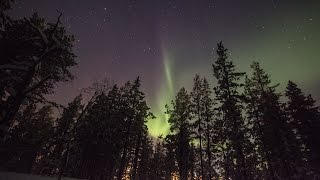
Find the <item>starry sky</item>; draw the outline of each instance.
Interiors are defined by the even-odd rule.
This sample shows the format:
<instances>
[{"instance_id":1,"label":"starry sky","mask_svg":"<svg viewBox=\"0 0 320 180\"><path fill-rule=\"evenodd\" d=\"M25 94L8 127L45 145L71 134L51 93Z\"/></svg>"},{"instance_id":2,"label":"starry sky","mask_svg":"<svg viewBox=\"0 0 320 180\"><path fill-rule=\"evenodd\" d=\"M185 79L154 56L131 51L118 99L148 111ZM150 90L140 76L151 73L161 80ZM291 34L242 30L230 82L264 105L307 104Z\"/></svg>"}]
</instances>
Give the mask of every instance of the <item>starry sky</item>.
<instances>
[{"instance_id":1,"label":"starry sky","mask_svg":"<svg viewBox=\"0 0 320 180\"><path fill-rule=\"evenodd\" d=\"M320 0L314 0L89 0L16 0L13 9L10 13L17 18L31 15L34 11L53 22L58 15L57 10L63 12L62 22L69 32L76 37L74 51L77 56L78 66L73 69L76 79L71 83L59 85L55 94L49 96L64 106L80 93L81 89L89 86L92 82L100 80L106 77L119 84L140 76L143 85L142 89L146 94L147 101L152 111L157 118L147 123L151 135L155 136L168 133L168 126L164 112L164 106L173 99L178 89L183 86L190 90L192 86L192 81L195 74L206 76L213 87L217 83L212 76L211 64L214 60L216 43L222 40L230 51L229 57L233 60L240 71L250 72L249 65L254 60L260 62L262 66L271 76L274 83L281 83L279 91L284 89L288 80L294 80L306 93L310 93L320 102L320 61L319 57L320 47Z\"/></svg>"}]
</instances>

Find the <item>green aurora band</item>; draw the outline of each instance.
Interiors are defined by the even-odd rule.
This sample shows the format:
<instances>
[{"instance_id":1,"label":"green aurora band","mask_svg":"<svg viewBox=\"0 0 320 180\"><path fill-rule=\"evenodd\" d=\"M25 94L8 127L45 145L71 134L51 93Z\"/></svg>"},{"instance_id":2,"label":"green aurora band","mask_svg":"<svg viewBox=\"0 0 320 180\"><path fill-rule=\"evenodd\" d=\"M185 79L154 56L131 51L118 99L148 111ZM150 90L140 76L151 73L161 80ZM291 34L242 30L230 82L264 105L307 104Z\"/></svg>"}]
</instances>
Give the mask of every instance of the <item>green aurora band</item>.
<instances>
[{"instance_id":1,"label":"green aurora band","mask_svg":"<svg viewBox=\"0 0 320 180\"><path fill-rule=\"evenodd\" d=\"M254 27L246 28L242 31L237 29L228 31L223 34L215 33L207 39L209 47L214 48L216 43L222 39L229 50L229 57L235 64L238 71L245 72L250 76L251 74L250 64L254 61L258 61L265 70L271 77L273 84L281 83L277 89L282 95L289 79L296 82L305 93L312 94L319 104L320 100L320 82L319 84L320 70L319 50L320 44L320 12L318 6L312 6L309 11L297 13L300 9L294 9L297 11L289 11L284 7L275 9L274 12L264 19L260 19L259 24L261 23L264 27L262 30L258 30ZM165 105L170 103L174 98L177 88L183 86L187 89L191 88L193 83L192 79L196 73L207 78L211 86L215 86L217 82L212 75L211 63L215 60L214 53L210 56L200 49L191 45L199 43L197 40L192 39L192 34L186 34L177 37L165 35L161 35L162 47L163 65L162 76L159 80L161 86L158 89L150 107L156 118L149 121L147 125L151 136L156 137L160 135L168 135L170 126L167 121L168 117L165 113ZM168 40L181 42L186 46L169 46ZM217 21L216 27L223 27L223 22Z\"/></svg>"},{"instance_id":2,"label":"green aurora band","mask_svg":"<svg viewBox=\"0 0 320 180\"><path fill-rule=\"evenodd\" d=\"M157 118L149 120L147 125L151 136L156 137L162 135L166 136L169 132L170 126L168 122L168 115L164 112L166 112L165 105L170 103L173 100L175 93L172 74L172 70L173 68L171 63L169 62L172 62L172 57L163 47L163 63L164 73L163 81L160 82L164 82L159 91L156 98L156 103L155 107L151 108L151 110L155 116Z\"/></svg>"}]
</instances>

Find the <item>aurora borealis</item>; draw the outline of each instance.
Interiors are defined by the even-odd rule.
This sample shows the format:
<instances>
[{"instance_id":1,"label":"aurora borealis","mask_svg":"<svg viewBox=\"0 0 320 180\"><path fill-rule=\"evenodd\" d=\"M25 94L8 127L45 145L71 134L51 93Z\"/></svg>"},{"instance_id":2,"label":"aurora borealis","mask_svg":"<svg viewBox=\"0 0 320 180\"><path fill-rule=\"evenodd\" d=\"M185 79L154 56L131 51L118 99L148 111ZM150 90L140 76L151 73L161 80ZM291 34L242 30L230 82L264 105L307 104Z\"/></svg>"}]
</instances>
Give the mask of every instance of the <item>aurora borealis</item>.
<instances>
[{"instance_id":1,"label":"aurora borealis","mask_svg":"<svg viewBox=\"0 0 320 180\"><path fill-rule=\"evenodd\" d=\"M156 119L155 121L153 120L148 123L148 128L150 132L151 135L156 136L163 134L167 134L169 130L169 125L167 122L168 117L167 116L164 112L165 112L165 105L170 103L171 99L174 98L175 91L174 88L172 73L172 65L170 64L171 60L170 54L164 49L163 50L163 60L164 76L162 81L160 82L163 82L161 89L157 95L156 100L156 106L152 109L154 109L158 110L154 112Z\"/></svg>"},{"instance_id":2,"label":"aurora borealis","mask_svg":"<svg viewBox=\"0 0 320 180\"><path fill-rule=\"evenodd\" d=\"M193 82L194 75L206 76L212 87L216 83L212 76L211 70L211 64L214 60L214 49L218 41L224 41L232 59L240 71L248 72L250 63L254 60L259 61L263 67L270 75L274 83L280 83L279 91L283 89L289 79L294 81L304 90L320 101L320 61L319 57L320 43L320 2L316 0L240 0L199 0L96 0L92 1L82 0L28 0L27 4L21 0L16 2L14 10L12 14L18 17L31 14L35 8L43 16L53 19L57 14L57 9L63 13L63 23L76 38L75 51L79 65L74 71L77 78L71 84L61 84L53 96L60 104L66 104L79 93L81 89L90 85L93 81L108 77L113 81L122 84L128 80L133 80L137 76L141 77L144 91L151 110L157 118L148 123L150 134L154 136L167 133L169 125L166 121L165 104L169 104L174 97L177 90L183 86L190 90Z\"/></svg>"}]
</instances>

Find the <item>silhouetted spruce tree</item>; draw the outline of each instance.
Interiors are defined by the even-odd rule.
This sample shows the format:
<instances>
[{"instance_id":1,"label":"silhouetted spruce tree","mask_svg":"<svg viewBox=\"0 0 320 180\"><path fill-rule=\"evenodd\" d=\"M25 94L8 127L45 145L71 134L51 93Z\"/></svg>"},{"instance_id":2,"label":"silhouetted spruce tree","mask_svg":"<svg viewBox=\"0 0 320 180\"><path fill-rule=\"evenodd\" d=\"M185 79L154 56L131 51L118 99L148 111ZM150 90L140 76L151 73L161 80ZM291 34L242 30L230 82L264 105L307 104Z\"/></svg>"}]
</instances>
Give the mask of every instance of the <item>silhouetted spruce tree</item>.
<instances>
[{"instance_id":1,"label":"silhouetted spruce tree","mask_svg":"<svg viewBox=\"0 0 320 180\"><path fill-rule=\"evenodd\" d=\"M171 133L176 134L176 147L175 151L179 172L179 176L181 180L187 180L189 171L188 166L189 168L189 162L190 144L191 136L190 138L191 130L191 126L190 122L192 117L191 116L191 102L190 97L185 89L181 88L176 97L174 101L172 101L172 110L167 105L167 113L169 117L168 121L171 126L170 129Z\"/></svg>"},{"instance_id":2,"label":"silhouetted spruce tree","mask_svg":"<svg viewBox=\"0 0 320 180\"><path fill-rule=\"evenodd\" d=\"M134 109L134 122L132 132L133 130L133 136L135 139L134 156L133 154L132 166L131 179L135 179L136 174L138 166L140 166L138 164L141 158L142 142L142 140L147 138L148 134L148 130L146 124L149 119L151 119L155 118L151 112L149 112L150 108L148 107L146 102L145 99L145 95L140 89L141 83L139 77L134 81L133 86L134 94L133 98L136 102L132 101L132 105Z\"/></svg>"},{"instance_id":3,"label":"silhouetted spruce tree","mask_svg":"<svg viewBox=\"0 0 320 180\"><path fill-rule=\"evenodd\" d=\"M43 153L39 157L35 166L34 171L37 174L48 175L52 176L53 175L58 175L60 171L62 174L67 172L65 171L67 164L66 159L71 159L70 154L69 150L74 140L74 133L77 123L77 121L82 111L83 107L81 103L82 97L83 96L79 95L70 103L68 105L63 111L61 117L57 119L56 126L54 127L54 131L50 139L47 143L43 148Z\"/></svg>"},{"instance_id":4,"label":"silhouetted spruce tree","mask_svg":"<svg viewBox=\"0 0 320 180\"><path fill-rule=\"evenodd\" d=\"M196 178L198 178L199 180L201 173L201 166L200 169L200 173L197 174L196 171L196 159L197 161L196 154L196 148L194 143L192 142L191 141L190 149L189 158L188 156L189 160L189 166L188 168L190 172L189 174L191 175L187 178L189 179L193 179L192 180Z\"/></svg>"},{"instance_id":5,"label":"silhouetted spruce tree","mask_svg":"<svg viewBox=\"0 0 320 180\"><path fill-rule=\"evenodd\" d=\"M199 141L199 149L197 154L199 155L200 167L200 174L197 176L201 176L203 179L204 177L204 166L203 147L203 131L204 121L202 115L204 109L203 105L202 100L204 94L202 86L202 80L201 80L199 75L195 75L193 89L190 94L191 100L191 109L194 120L193 125L194 130L196 137L198 143Z\"/></svg>"},{"instance_id":6,"label":"silhouetted spruce tree","mask_svg":"<svg viewBox=\"0 0 320 180\"><path fill-rule=\"evenodd\" d=\"M252 79L246 78L245 88L245 92L247 104L246 108L249 120L249 124L253 127L251 132L254 139L257 152L257 165L262 168L262 172L257 172L259 177L267 176L265 178L276 179L293 177L295 171L296 159L299 159L299 150L296 144L296 138L293 133L292 128L288 125L288 120L283 111L279 99L280 95L275 92L276 86L270 86L271 81L268 74L267 75L256 61L250 66L253 70ZM265 170L266 175L262 175Z\"/></svg>"},{"instance_id":7,"label":"silhouetted spruce tree","mask_svg":"<svg viewBox=\"0 0 320 180\"><path fill-rule=\"evenodd\" d=\"M265 123L263 119L263 112L262 108L264 108L263 101L264 103L264 95L269 89L273 89L277 86L270 86L271 81L268 74L267 74L262 70L257 62L253 62L251 66L253 70L253 75L251 79L246 76L245 85L246 106L246 110L249 119L249 123L252 127L251 133L254 139L256 148L258 153L254 156L258 159L256 159L257 166L261 166L262 172L258 172L257 177L263 177L265 172L268 171L268 175L271 179L275 179L276 177L274 172L274 168L271 161L271 156L270 151L271 150L267 149L266 138L264 131L264 125Z\"/></svg>"},{"instance_id":8,"label":"silhouetted spruce tree","mask_svg":"<svg viewBox=\"0 0 320 180\"><path fill-rule=\"evenodd\" d=\"M224 178L240 179L242 180L249 179L247 171L246 162L245 147L249 140L245 137L246 129L241 113L241 108L242 108L240 104L241 100L238 90L241 85L239 82L240 78L244 76L245 73L236 72L235 67L233 63L227 59L227 49L223 45L221 41L217 46L217 53L218 57L213 66L213 73L214 77L218 80L218 85L213 89L216 95L216 99L220 106L219 108L221 111L223 116L223 120L220 127L222 131L221 137L222 136L224 152L225 170Z\"/></svg>"},{"instance_id":9,"label":"silhouetted spruce tree","mask_svg":"<svg viewBox=\"0 0 320 180\"><path fill-rule=\"evenodd\" d=\"M109 162L104 158L107 154L109 149L106 149L107 145L109 145L105 134L109 122L106 116L109 107L107 101L107 95L103 93L97 96L96 100L92 106L88 111L82 122L80 123L76 133L76 140L80 150L79 160L77 169L76 178L86 178L91 177L94 179L101 175L102 171L100 171L104 168L104 164Z\"/></svg>"},{"instance_id":10,"label":"silhouetted spruce tree","mask_svg":"<svg viewBox=\"0 0 320 180\"><path fill-rule=\"evenodd\" d=\"M141 155L139 163L139 166L137 170L137 175L136 179L142 180L146 180L150 179L152 168L151 170L152 165L153 149L153 141L150 137L146 137L146 139L143 139L142 142L142 146Z\"/></svg>"},{"instance_id":11,"label":"silhouetted spruce tree","mask_svg":"<svg viewBox=\"0 0 320 180\"><path fill-rule=\"evenodd\" d=\"M83 135L78 138L80 142L86 139L95 139L95 141L102 140L98 144L103 147L97 148L106 153L104 157L105 167L104 172L107 173L100 176L109 177L117 176L117 178L121 178L125 176L135 180L137 172L141 172L139 163L146 158L143 154L145 152L144 148L147 147L144 142L147 136L146 120L153 117L148 111L149 110L144 99L144 94L139 90L140 86L140 81L138 77L134 83L128 82L122 87L119 90L116 85L111 89L106 98L103 92L97 99L90 110L87 114L78 134ZM82 172L81 170L80 172L82 178L94 172L87 172L87 174L83 174L87 169L85 164L90 164L92 158L91 157L98 153L94 152L92 153L88 153L89 156L79 164L84 164ZM101 136L94 137L85 137L90 133L95 136L101 133ZM87 133L90 124L94 130L93 132ZM128 175L126 169L131 169ZM95 129L100 126L105 128ZM82 151L84 151L85 147L81 147ZM87 144L91 144L88 140Z\"/></svg>"},{"instance_id":12,"label":"silhouetted spruce tree","mask_svg":"<svg viewBox=\"0 0 320 180\"><path fill-rule=\"evenodd\" d=\"M134 140L131 136L133 126L134 116L132 107L134 106L134 100L136 99L131 99L133 96L132 86L131 82L128 82L120 89L121 93L121 99L122 109L121 111L123 114L122 120L124 129L122 131L123 145L121 148L121 156L119 160L119 166L117 172L117 180L121 180L124 174L124 172L129 162L130 157L129 156L128 152L130 152L130 148L132 148Z\"/></svg>"},{"instance_id":13,"label":"silhouetted spruce tree","mask_svg":"<svg viewBox=\"0 0 320 180\"><path fill-rule=\"evenodd\" d=\"M144 93L140 91L140 85L141 85L139 77L132 83L127 83L122 89L123 93L122 95L124 107L123 112L124 118L125 116L124 123L125 123L124 127L124 142L122 150L118 172L117 179L121 179L123 177L125 168L129 167L133 170L131 173L131 178L134 178L136 171L138 161L140 154L139 152L141 148L141 137L147 135L147 128L145 124L148 118L153 118L153 114L149 113L149 109L146 103ZM131 151L133 147L134 151ZM134 152L133 154L130 152Z\"/></svg>"},{"instance_id":14,"label":"silhouetted spruce tree","mask_svg":"<svg viewBox=\"0 0 320 180\"><path fill-rule=\"evenodd\" d=\"M205 78L201 79L197 74L194 79L194 86L190 96L191 96L192 108L191 108L194 121L193 124L194 131L196 135L197 142L199 142L198 149L197 153L199 157L195 158L200 160L200 168L199 166L200 173L196 176L200 176L205 179L210 178L208 179L213 179L212 157L212 148L213 146L211 133L213 133L213 107L214 103L212 98L210 97L212 93L210 89L209 84Z\"/></svg>"},{"instance_id":15,"label":"silhouetted spruce tree","mask_svg":"<svg viewBox=\"0 0 320 180\"><path fill-rule=\"evenodd\" d=\"M166 175L165 168L165 155L164 142L163 142L161 137L158 137L158 138L155 143L155 146L153 155L150 162L150 179L158 180L165 179L165 173Z\"/></svg>"},{"instance_id":16,"label":"silhouetted spruce tree","mask_svg":"<svg viewBox=\"0 0 320 180\"><path fill-rule=\"evenodd\" d=\"M209 85L209 84L205 77L201 80L203 81L202 88L203 96L201 100L201 102L203 106L203 110L201 114L203 118L204 122L204 127L205 143L206 147L205 151L207 159L206 173L204 178L202 179L207 179L212 180L214 175L216 175L215 171L213 167L213 159L212 152L216 142L212 140L214 140L212 134L215 133L214 126L214 107L215 103L213 99L211 97L212 92Z\"/></svg>"},{"instance_id":17,"label":"silhouetted spruce tree","mask_svg":"<svg viewBox=\"0 0 320 180\"><path fill-rule=\"evenodd\" d=\"M122 87L118 88L116 84L110 91L108 94L108 100L109 108L107 113L107 117L110 122L110 124L106 130L107 140L108 145L109 147L109 151L107 167L107 173L106 177L109 178L113 177L115 174L116 169L116 165L115 165L120 157L121 153L121 150L124 145L125 141L125 134L124 130L126 126L124 111L125 101L122 100Z\"/></svg>"},{"instance_id":18,"label":"silhouetted spruce tree","mask_svg":"<svg viewBox=\"0 0 320 180\"><path fill-rule=\"evenodd\" d=\"M113 139L122 138L121 130L123 125L121 119L123 119L121 115L121 94L118 87L114 86L109 92L97 90L86 107L83 110L79 116L78 126L75 130L75 139L70 151L77 154L79 160L74 160L74 167L72 171L73 177L82 178L86 178L91 177L96 179L102 176L109 178L114 170L114 165L120 153L120 149L122 145L121 139L116 141ZM69 166L68 170L73 167Z\"/></svg>"},{"instance_id":19,"label":"silhouetted spruce tree","mask_svg":"<svg viewBox=\"0 0 320 180\"><path fill-rule=\"evenodd\" d=\"M172 134L170 134L166 136L164 140L165 154L165 166L164 166L166 174L165 175L165 179L171 179L174 174L175 176L178 172L179 171L177 165L176 167L177 157L176 151L177 143L177 136Z\"/></svg>"},{"instance_id":20,"label":"silhouetted spruce tree","mask_svg":"<svg viewBox=\"0 0 320 180\"><path fill-rule=\"evenodd\" d=\"M144 123L144 120L137 120L139 116L129 120L130 117L134 117L134 113L138 111L144 114L144 109L143 102L141 102L140 106L134 106L130 104L129 97L133 97L132 94L133 85L129 82L127 84L119 89L116 85L108 92L103 92L95 98L94 102L79 125L77 132L77 139L81 152L77 176L79 178L85 178L92 177L93 179L97 179L103 177L107 179L114 177L116 174L121 162L123 149L127 147L127 155L125 158L124 170L131 163L129 158L132 158L135 153L133 149L136 135L133 131L128 132L127 127L135 121Z\"/></svg>"},{"instance_id":21,"label":"silhouetted spruce tree","mask_svg":"<svg viewBox=\"0 0 320 180\"><path fill-rule=\"evenodd\" d=\"M10 125L22 105L31 100L38 103L44 103L48 102L44 96L53 92L54 85L59 82L70 81L73 77L69 69L75 65L75 56L72 51L73 36L68 35L60 21L61 14L55 23L48 23L36 13L31 18L26 18L15 20L3 24L4 26L0 32L0 47L2 50L0 54L1 63L0 64L0 81L1 85L0 90L2 99L0 106L0 115L1 137L5 136L6 131Z\"/></svg>"},{"instance_id":22,"label":"silhouetted spruce tree","mask_svg":"<svg viewBox=\"0 0 320 180\"><path fill-rule=\"evenodd\" d=\"M286 94L288 101L286 107L286 111L288 114L290 119L290 123L293 127L300 142L300 148L303 154L303 159L313 173L318 176L320 175L320 144L316 142L320 142L320 132L319 134L320 126L320 115L319 108L315 105L315 101L310 95L306 96L303 93L293 81L289 81L286 90ZM296 168L302 168L301 166Z\"/></svg>"},{"instance_id":23,"label":"silhouetted spruce tree","mask_svg":"<svg viewBox=\"0 0 320 180\"><path fill-rule=\"evenodd\" d=\"M19 113L15 121L15 125L11 128L11 136L6 142L4 146L6 151L1 153L1 159L1 169L6 171L10 171L24 173L31 173L32 169L37 157L41 152L42 148L50 138L53 131L52 125L53 127L52 106L45 106L37 110L35 104L29 104L23 111Z\"/></svg>"},{"instance_id":24,"label":"silhouetted spruce tree","mask_svg":"<svg viewBox=\"0 0 320 180\"><path fill-rule=\"evenodd\" d=\"M61 139L61 142L57 144L64 146L64 150L61 155L62 157L60 158L58 180L59 180L64 176L72 176L74 171L72 168L74 164L75 162L76 164L77 152L75 142L75 133L82 116L85 111L84 107L81 102L82 100L82 96L81 94L75 98L72 102L68 104L68 107L64 109L62 116L59 120L58 118L58 123L55 134L56 136L57 137ZM61 127L66 126L63 128Z\"/></svg>"},{"instance_id":25,"label":"silhouetted spruce tree","mask_svg":"<svg viewBox=\"0 0 320 180\"><path fill-rule=\"evenodd\" d=\"M72 129L67 128L70 133L66 134L70 137L69 143L61 158L62 162L59 169L61 169L63 163L64 165L64 169L58 174L59 178L61 177L59 176L78 177L86 173L87 171L81 172L82 168L84 167L82 154L84 149L82 149L86 139L80 139L85 136L81 133L85 133L84 128L88 122L86 118L88 114L92 109L96 107L96 103L99 99L100 95L103 93L107 93L110 88L105 82L97 82L99 83L94 83L91 87L84 89L84 92L91 94L87 102L82 105L78 103L80 103L82 98L82 94L75 98L73 102L69 104L72 111L67 110L69 115L73 113L77 114L70 125ZM81 108L78 113L75 109L78 105L82 107ZM59 133L55 133L57 138L59 135ZM50 148L50 144L47 146ZM109 170L108 168L105 169ZM107 172L104 173L107 174Z\"/></svg>"}]
</instances>

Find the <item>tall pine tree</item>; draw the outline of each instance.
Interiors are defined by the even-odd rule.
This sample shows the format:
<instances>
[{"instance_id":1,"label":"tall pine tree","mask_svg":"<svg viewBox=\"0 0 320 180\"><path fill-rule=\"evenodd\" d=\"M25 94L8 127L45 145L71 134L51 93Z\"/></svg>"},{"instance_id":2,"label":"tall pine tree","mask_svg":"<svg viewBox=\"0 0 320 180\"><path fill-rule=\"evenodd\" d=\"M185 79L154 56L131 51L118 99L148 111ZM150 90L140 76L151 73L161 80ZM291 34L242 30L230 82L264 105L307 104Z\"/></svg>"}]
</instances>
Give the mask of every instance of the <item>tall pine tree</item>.
<instances>
[{"instance_id":1,"label":"tall pine tree","mask_svg":"<svg viewBox=\"0 0 320 180\"><path fill-rule=\"evenodd\" d=\"M257 150L256 159L257 157L257 165L262 169L261 173L268 172L257 177L266 176L266 178L275 179L292 177L297 174L296 171L297 162L300 156L299 148L296 145L296 138L291 128L288 123L288 120L279 101L280 95L276 93L276 86L270 85L271 81L268 74L267 75L257 62L253 62L251 66L253 70L253 74L251 78L246 78L245 89L246 100L247 104L246 108L249 120L249 123L252 127L251 133L255 142L255 146Z\"/></svg>"},{"instance_id":2,"label":"tall pine tree","mask_svg":"<svg viewBox=\"0 0 320 180\"><path fill-rule=\"evenodd\" d=\"M220 126L222 134L221 134L223 142L225 148L224 151L225 171L224 178L240 179L242 180L249 179L247 171L246 163L245 150L245 145L248 141L245 135L246 128L241 113L241 97L238 92L240 85L239 81L244 75L245 73L235 71L235 66L232 62L228 60L227 53L227 49L223 45L221 41L217 46L217 50L216 50L218 57L212 66L213 66L213 75L218 81L217 85L214 89L216 95L216 99L220 106L219 108L223 115L223 121Z\"/></svg>"},{"instance_id":3,"label":"tall pine tree","mask_svg":"<svg viewBox=\"0 0 320 180\"><path fill-rule=\"evenodd\" d=\"M307 164L311 168L310 170L318 176L320 175L320 144L316 142L320 142L320 132L319 134L320 126L320 113L319 108L315 105L315 101L310 95L306 96L303 93L293 81L289 81L286 90L286 95L288 99L286 110L289 116L291 125L292 125L300 142L300 147L303 154L303 158L304 158Z\"/></svg>"},{"instance_id":4,"label":"tall pine tree","mask_svg":"<svg viewBox=\"0 0 320 180\"><path fill-rule=\"evenodd\" d=\"M189 168L190 162L189 163L190 144L191 136L190 138L191 132L191 123L190 125L191 117L191 103L190 96L184 88L181 88L177 95L175 100L172 103L172 109L167 108L167 112L169 116L168 122L171 126L170 129L171 133L175 134L176 138L176 150L175 148L177 162L179 171L179 176L181 180L187 180L189 172Z\"/></svg>"},{"instance_id":5,"label":"tall pine tree","mask_svg":"<svg viewBox=\"0 0 320 180\"><path fill-rule=\"evenodd\" d=\"M213 133L215 133L214 125L215 121L214 117L215 119L214 112L215 114L214 107L215 103L211 96L212 92L209 85L208 81L204 77L202 80L202 88L203 96L201 100L201 102L203 106L202 116L204 121L204 129L203 127L204 133L204 140L206 147L205 151L207 160L206 171L207 171L203 178L206 179L212 180L214 176L216 176L217 175L214 168L213 167L213 154L212 152L215 146L216 142L216 141L213 137Z\"/></svg>"},{"instance_id":6,"label":"tall pine tree","mask_svg":"<svg viewBox=\"0 0 320 180\"><path fill-rule=\"evenodd\" d=\"M202 86L202 80L201 80L199 75L196 75L194 79L194 84L193 89L190 94L191 100L191 108L194 120L193 125L194 131L196 135L197 142L199 142L199 148L198 152L200 164L200 171L199 176L203 177L204 179L204 166L203 147L203 131L204 121L202 115L204 108L203 109L202 99L204 94L202 90L203 90Z\"/></svg>"}]
</instances>

